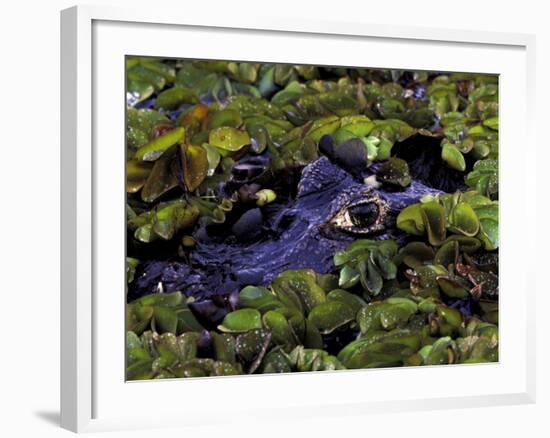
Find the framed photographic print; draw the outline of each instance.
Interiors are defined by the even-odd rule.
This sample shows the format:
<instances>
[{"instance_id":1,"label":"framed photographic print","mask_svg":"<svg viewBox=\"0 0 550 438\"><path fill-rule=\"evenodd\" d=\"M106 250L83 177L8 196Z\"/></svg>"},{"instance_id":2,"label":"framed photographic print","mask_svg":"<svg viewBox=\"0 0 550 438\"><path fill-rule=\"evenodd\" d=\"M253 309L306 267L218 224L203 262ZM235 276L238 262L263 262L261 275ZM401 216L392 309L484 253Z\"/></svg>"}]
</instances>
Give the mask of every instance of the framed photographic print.
<instances>
[{"instance_id":1,"label":"framed photographic print","mask_svg":"<svg viewBox=\"0 0 550 438\"><path fill-rule=\"evenodd\" d=\"M528 261L517 255L534 247L534 217L523 213L534 205L534 174L527 171L525 157L535 148L529 123L534 93L532 36L350 24L263 20L224 23L223 17L155 12L151 14L109 8L77 7L62 12L62 426L76 431L199 424L214 413L221 424L235 414L262 417L275 409L286 417L518 403L534 401L533 278ZM143 399L163 400L162 406L141 403ZM521 143L524 154L515 154L513 145ZM533 233L516 233L527 224Z\"/></svg>"}]
</instances>

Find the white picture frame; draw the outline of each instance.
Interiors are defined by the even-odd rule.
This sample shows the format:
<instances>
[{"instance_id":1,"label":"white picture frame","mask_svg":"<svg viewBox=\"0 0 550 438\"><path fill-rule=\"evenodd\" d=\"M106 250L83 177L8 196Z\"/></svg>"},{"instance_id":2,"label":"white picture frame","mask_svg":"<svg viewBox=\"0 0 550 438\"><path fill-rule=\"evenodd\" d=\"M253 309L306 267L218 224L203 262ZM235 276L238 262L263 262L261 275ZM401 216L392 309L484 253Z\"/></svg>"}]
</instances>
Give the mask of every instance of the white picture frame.
<instances>
[{"instance_id":1,"label":"white picture frame","mask_svg":"<svg viewBox=\"0 0 550 438\"><path fill-rule=\"evenodd\" d=\"M534 249L536 234L535 212L526 219L521 214L526 205L536 206L535 173L527 170L524 159L506 152L514 142L523 141L526 156L536 154L532 123L534 103L534 35L364 24L263 17L227 22L214 12L199 13L195 10L141 10L104 7L80 6L61 11L62 154L61 159L61 426L75 432L171 426L191 426L206 421L224 423L236 412L242 417L266 418L275 408L281 418L344 415L418 409L432 409L528 403L535 401L535 366L534 315L535 276L527 262L517 258L518 251ZM501 358L498 364L427 367L273 376L243 376L159 382L124 382L123 282L124 266L124 168L123 164L124 106L124 53L176 57L269 61L457 71L476 71L500 74L501 108L501 303ZM140 394L150 399L157 397L181 402L178 408L141 411L137 401ZM209 395L213 392L237 394L234 404L224 408ZM211 403L208 416L177 398L184 389L196 405ZM353 60L351 48L370 50L369 60ZM513 231L521 219L532 231L527 237ZM175 37L194 42L187 45L166 44ZM298 394L291 403L284 395L289 389ZM262 400L258 394L270 390L270 400ZM415 49L431 56L414 59ZM394 385L383 386L390 374ZM515 311L513 328L508 317ZM229 43L221 52L220 40ZM193 415L177 415L184 409ZM445 388L439 383L452 380ZM369 391L357 390L367 384Z\"/></svg>"}]
</instances>

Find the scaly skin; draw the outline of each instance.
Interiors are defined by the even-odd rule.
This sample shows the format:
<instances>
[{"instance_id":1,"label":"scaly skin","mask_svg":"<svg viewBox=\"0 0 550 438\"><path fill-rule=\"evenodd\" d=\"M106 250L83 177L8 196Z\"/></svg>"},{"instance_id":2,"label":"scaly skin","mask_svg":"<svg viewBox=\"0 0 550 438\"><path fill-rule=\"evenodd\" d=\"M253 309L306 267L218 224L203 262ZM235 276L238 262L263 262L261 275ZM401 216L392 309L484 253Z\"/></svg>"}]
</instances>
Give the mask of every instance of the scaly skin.
<instances>
[{"instance_id":1,"label":"scaly skin","mask_svg":"<svg viewBox=\"0 0 550 438\"><path fill-rule=\"evenodd\" d=\"M178 290L200 301L214 295L229 295L247 285L266 286L273 277L286 270L308 268L320 273L329 273L334 269L333 257L336 252L343 249L356 238L393 239L401 240L406 236L394 227L397 213L426 194L441 193L414 180L409 187L399 192L388 191L358 182L348 173L334 164L325 156L304 167L298 186L298 193L295 200L264 219L267 232L254 241L246 243L235 243L229 239L221 243L198 238L196 249L192 251L189 263L181 261L158 261L146 262L142 271L132 286L131 295L135 297L154 292L160 283L164 291ZM342 223L346 208L357 203L373 202L378 210L378 216L374 224L367 227L347 226Z\"/></svg>"}]
</instances>

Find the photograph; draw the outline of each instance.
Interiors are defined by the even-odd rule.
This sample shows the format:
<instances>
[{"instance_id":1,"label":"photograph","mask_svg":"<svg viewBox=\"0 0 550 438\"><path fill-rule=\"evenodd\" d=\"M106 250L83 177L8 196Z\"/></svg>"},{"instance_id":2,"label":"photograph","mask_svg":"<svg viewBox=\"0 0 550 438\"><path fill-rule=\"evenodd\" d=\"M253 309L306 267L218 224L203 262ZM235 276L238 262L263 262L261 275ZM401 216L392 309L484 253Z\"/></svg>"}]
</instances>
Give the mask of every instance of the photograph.
<instances>
[{"instance_id":1,"label":"photograph","mask_svg":"<svg viewBox=\"0 0 550 438\"><path fill-rule=\"evenodd\" d=\"M499 360L499 75L473 72L402 70L367 66L305 65L227 60L163 58L126 55L125 62L125 145L111 144L125 149L126 212L126 285L114 286L113 294L125 293L125 333L112 333L125 338L126 381L345 370L450 365L472 366Z\"/></svg>"},{"instance_id":2,"label":"photograph","mask_svg":"<svg viewBox=\"0 0 550 438\"><path fill-rule=\"evenodd\" d=\"M417 5L405 0L327 4L281 0L270 7L241 0L199 2L127 0L100 0L89 3L29 0L5 5L1 29L6 66L1 69L4 101L3 218L3 300L2 433L7 438L67 438L81 433L94 438L148 438L166 434L203 438L355 437L359 432L378 437L426 438L437 433L449 438L522 436L528 424L533 438L549 435L550 380L544 371L549 368L550 294L546 289L550 235L545 226L550 210L548 201L550 90L544 82L550 68L550 28L543 2L528 4L464 0L459 5L432 0Z\"/></svg>"}]
</instances>

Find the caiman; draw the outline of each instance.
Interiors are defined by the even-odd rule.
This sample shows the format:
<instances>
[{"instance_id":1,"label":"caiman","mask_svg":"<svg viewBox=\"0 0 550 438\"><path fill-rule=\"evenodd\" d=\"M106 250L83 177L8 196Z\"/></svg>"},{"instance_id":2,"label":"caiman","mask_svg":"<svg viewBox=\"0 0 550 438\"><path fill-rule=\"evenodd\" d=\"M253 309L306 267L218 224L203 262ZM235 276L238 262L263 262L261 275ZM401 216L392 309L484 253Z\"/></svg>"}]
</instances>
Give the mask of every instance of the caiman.
<instances>
[{"instance_id":1,"label":"caiman","mask_svg":"<svg viewBox=\"0 0 550 438\"><path fill-rule=\"evenodd\" d=\"M194 297L197 303L218 297L228 297L247 285L265 286L279 273L291 269L309 268L319 273L329 273L334 270L333 257L336 252L343 249L352 241L359 238L378 239L406 239L405 235L396 228L395 219L400 210L428 194L442 193L441 191L414 178L409 186L399 191L391 190L376 182L366 183L334 163L327 156L322 156L302 169L295 196L286 203L270 209L252 208L245 213L255 222L262 221L262 231L254 239L242 242L230 236L225 239L212 239L204 229L195 235L196 246L186 259L146 261L136 273L136 279L130 287L129 299L161 290L166 292L179 290L186 295Z\"/></svg>"}]
</instances>

